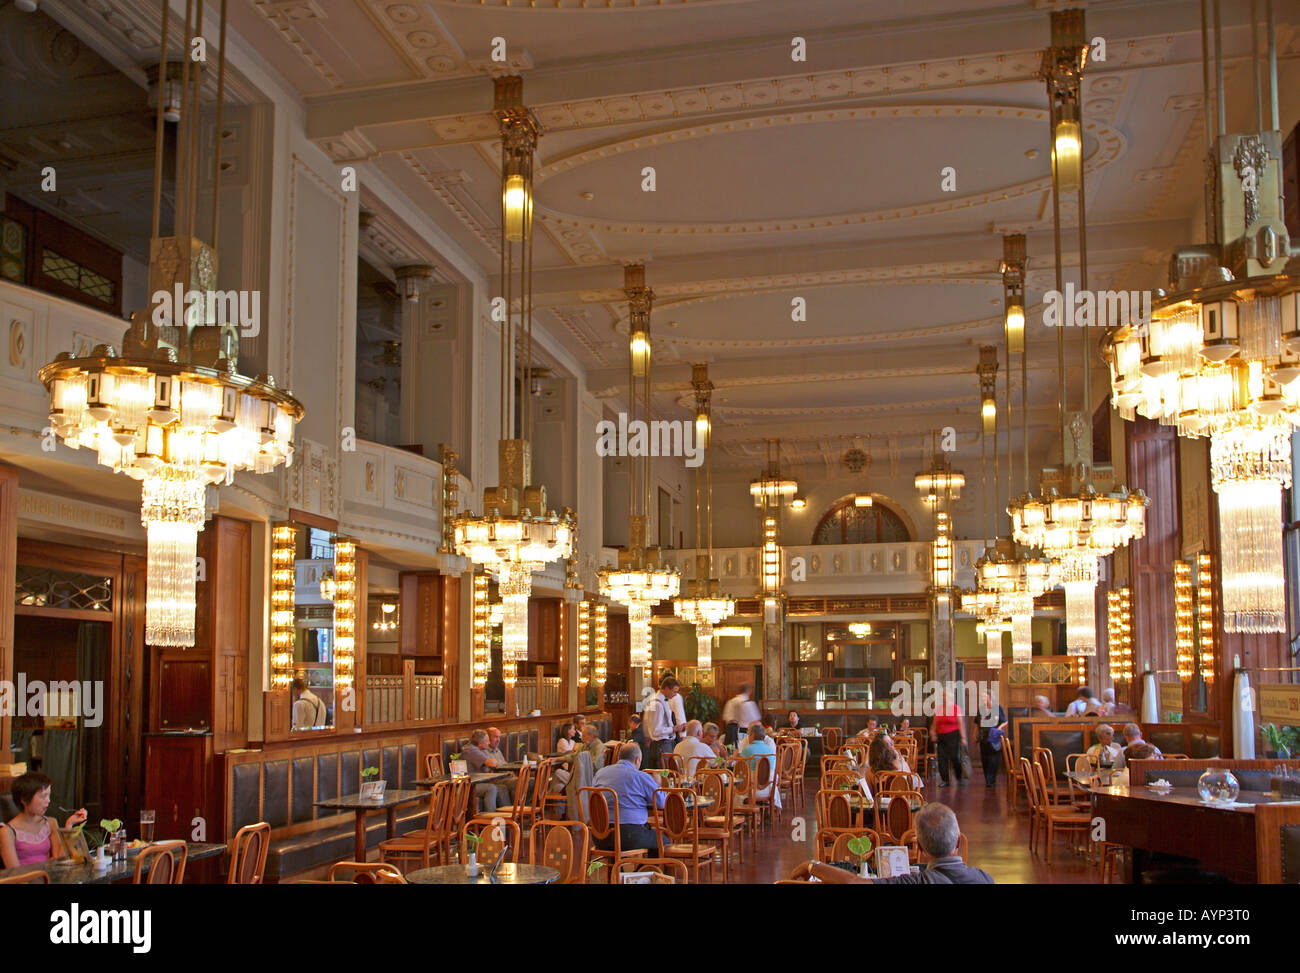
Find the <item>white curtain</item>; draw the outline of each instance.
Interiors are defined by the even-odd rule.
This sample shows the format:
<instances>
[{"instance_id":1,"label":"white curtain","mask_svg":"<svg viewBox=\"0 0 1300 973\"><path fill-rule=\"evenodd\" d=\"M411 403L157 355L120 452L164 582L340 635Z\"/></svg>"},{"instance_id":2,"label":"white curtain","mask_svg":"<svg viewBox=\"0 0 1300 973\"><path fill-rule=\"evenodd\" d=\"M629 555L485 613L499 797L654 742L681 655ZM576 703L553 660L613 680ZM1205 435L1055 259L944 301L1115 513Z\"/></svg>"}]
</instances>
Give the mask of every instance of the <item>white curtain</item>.
<instances>
[{"instance_id":1,"label":"white curtain","mask_svg":"<svg viewBox=\"0 0 1300 973\"><path fill-rule=\"evenodd\" d=\"M1143 675L1144 683L1140 716L1143 723L1160 723L1159 712L1159 697L1155 672L1147 671Z\"/></svg>"},{"instance_id":2,"label":"white curtain","mask_svg":"<svg viewBox=\"0 0 1300 973\"><path fill-rule=\"evenodd\" d=\"M1235 674L1232 719L1234 755L1238 759L1255 759L1255 725L1252 692L1247 672L1238 670Z\"/></svg>"}]
</instances>

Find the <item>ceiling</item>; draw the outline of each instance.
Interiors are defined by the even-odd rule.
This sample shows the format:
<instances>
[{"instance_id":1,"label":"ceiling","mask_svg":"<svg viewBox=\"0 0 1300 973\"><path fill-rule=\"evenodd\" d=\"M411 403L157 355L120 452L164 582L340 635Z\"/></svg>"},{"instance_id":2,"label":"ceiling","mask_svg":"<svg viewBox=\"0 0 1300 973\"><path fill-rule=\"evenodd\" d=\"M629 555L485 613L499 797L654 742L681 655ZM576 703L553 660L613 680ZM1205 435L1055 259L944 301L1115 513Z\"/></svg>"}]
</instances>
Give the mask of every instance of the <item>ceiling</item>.
<instances>
[{"instance_id":1,"label":"ceiling","mask_svg":"<svg viewBox=\"0 0 1300 973\"><path fill-rule=\"evenodd\" d=\"M861 437L912 460L928 456L931 429L955 426L964 452L978 452L978 347L1001 342L1000 236L1028 233L1030 304L1054 285L1046 94L1035 74L1050 31L1051 0L478 0L230 0L230 30L288 81L305 102L308 133L335 161L371 165L431 216L493 277L498 266L499 160L489 75L516 71L544 131L538 152L535 298L540 321L587 371L589 388L616 409L626 378L622 264L642 261L653 289L657 409L668 417L686 414L691 362L709 362L723 463L750 467L763 437L781 436L788 459L816 461ZM1089 282L1094 289L1161 286L1171 248L1202 237L1202 91L1198 0L1113 0L1086 4L1089 36L1105 38L1107 59L1090 61L1084 84ZM1028 387L1031 449L1041 459L1056 451L1056 335L1030 310ZM1247 0L1224 0L1229 129L1252 127ZM1277 3L1282 117L1288 131L1300 116L1300 13L1294 3ZM113 12L147 34L149 0L95 0L85 6ZM1071 407L1077 409L1083 342L1070 334ZM806 321L790 319L796 297L806 303ZM654 167L655 191L642 191L645 167ZM1067 277L1078 264L1073 246L1066 245ZM955 189L941 186L945 166L955 170ZM68 0L42 0L42 6L66 11ZM807 59L791 59L799 37Z\"/></svg>"}]
</instances>

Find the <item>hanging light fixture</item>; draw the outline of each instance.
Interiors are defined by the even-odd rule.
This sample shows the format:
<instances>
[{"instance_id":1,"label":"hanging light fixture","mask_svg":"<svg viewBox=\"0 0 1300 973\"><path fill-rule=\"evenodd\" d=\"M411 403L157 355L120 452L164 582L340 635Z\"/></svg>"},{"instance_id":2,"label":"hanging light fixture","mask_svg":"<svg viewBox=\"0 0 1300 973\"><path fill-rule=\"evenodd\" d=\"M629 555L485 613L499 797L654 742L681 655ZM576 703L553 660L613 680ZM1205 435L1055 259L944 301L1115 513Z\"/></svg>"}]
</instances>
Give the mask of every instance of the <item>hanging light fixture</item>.
<instances>
[{"instance_id":1,"label":"hanging light fixture","mask_svg":"<svg viewBox=\"0 0 1300 973\"><path fill-rule=\"evenodd\" d=\"M952 536L952 505L958 499L965 484L964 472L952 470L945 453L938 449L938 432L932 434L932 462L930 467L914 475L914 485L925 504L931 508L935 537L931 545L931 593L937 600L946 600L955 586L953 541Z\"/></svg>"},{"instance_id":2,"label":"hanging light fixture","mask_svg":"<svg viewBox=\"0 0 1300 973\"><path fill-rule=\"evenodd\" d=\"M711 668L712 639L717 627L735 613L735 600L723 595L720 582L713 572L712 473L712 449L705 451L704 462L695 469L696 524L696 554L695 575L687 584L683 596L675 600L673 606L676 616L696 627L697 645L697 666L704 669ZM711 397L714 387L709 379L707 365L693 365L692 382L698 426L701 416L709 430L713 428L711 413Z\"/></svg>"},{"instance_id":3,"label":"hanging light fixture","mask_svg":"<svg viewBox=\"0 0 1300 973\"><path fill-rule=\"evenodd\" d=\"M503 606L502 659L508 682L513 682L516 664L526 660L528 652L528 607L533 573L548 564L572 557L576 521L569 509L560 514L547 509L545 486L531 484L532 396L525 396L515 419L512 370L518 333L522 376L532 376L532 167L541 125L523 102L521 77L515 76L495 78L494 116L498 119L502 151L502 219L500 245L502 298L492 318L500 324L501 355L498 468L501 485L484 489L482 515L463 513L452 518L455 552L495 574Z\"/></svg>"},{"instance_id":4,"label":"hanging light fixture","mask_svg":"<svg viewBox=\"0 0 1300 973\"><path fill-rule=\"evenodd\" d=\"M482 572L476 572L473 576L473 624L472 639L471 684L473 689L481 689L485 686L490 670L491 622L489 587L489 576Z\"/></svg>"},{"instance_id":5,"label":"hanging light fixture","mask_svg":"<svg viewBox=\"0 0 1300 973\"><path fill-rule=\"evenodd\" d=\"M1110 673L1112 681L1117 682L1128 681L1133 679L1131 589L1126 586L1107 591L1108 611L1108 634Z\"/></svg>"},{"instance_id":6,"label":"hanging light fixture","mask_svg":"<svg viewBox=\"0 0 1300 973\"><path fill-rule=\"evenodd\" d=\"M856 638L864 638L872 633L872 626L870 622L851 622L848 626L848 630L851 635Z\"/></svg>"},{"instance_id":7,"label":"hanging light fixture","mask_svg":"<svg viewBox=\"0 0 1300 973\"><path fill-rule=\"evenodd\" d=\"M675 569L661 564L659 547L646 544L652 485L650 463L645 456L630 455L629 524L629 542L626 549L620 552L617 567L603 568L598 573L600 595L628 607L630 631L630 665L645 669L653 656L652 630L650 625L651 607L680 593L681 576ZM629 330L633 336L629 354L629 377L628 425L643 423L649 429L652 415L650 361L650 317L653 304L653 291L646 286L644 265L625 266L624 292L629 301Z\"/></svg>"},{"instance_id":8,"label":"hanging light fixture","mask_svg":"<svg viewBox=\"0 0 1300 973\"><path fill-rule=\"evenodd\" d=\"M1139 414L1175 428L1180 436L1210 438L1211 484L1219 502L1222 624L1227 632L1263 633L1287 630L1280 493L1292 483L1290 438L1300 419L1300 279L1288 269L1288 260L1298 255L1284 220L1282 144L1278 112L1275 35L1271 2L1267 7L1267 53L1261 58L1257 43L1252 57L1258 131L1228 134L1217 7L1214 35L1218 135L1212 135L1209 34L1204 8L1202 34L1206 152L1213 178L1206 227L1211 244L1176 250L1171 265L1170 293L1157 292L1147 322L1136 308L1131 320L1111 333L1108 344L1112 401L1124 419L1133 420ZM1260 72L1268 75L1270 129L1266 130ZM1252 39L1259 37L1252 6Z\"/></svg>"},{"instance_id":9,"label":"hanging light fixture","mask_svg":"<svg viewBox=\"0 0 1300 973\"><path fill-rule=\"evenodd\" d=\"M1146 497L1140 490L1129 491L1124 485L1107 494L1095 488L1091 438L1091 357L1094 350L1087 327L1082 327L1082 411L1066 418L1065 322L1058 322L1057 341L1062 464L1059 475L1063 493L1054 486L1043 486L1038 497L1026 493L1008 505L1014 540L1060 563L1066 599L1067 653L1078 657L1096 654L1095 603L1097 560L1145 534ZM1088 285L1080 97L1081 78L1089 48L1082 10L1054 11L1051 16L1051 46L1043 52L1040 75L1047 84L1053 137L1052 186L1056 291L1065 293L1061 210L1064 193L1076 194L1080 292L1086 292Z\"/></svg>"},{"instance_id":10,"label":"hanging light fixture","mask_svg":"<svg viewBox=\"0 0 1300 973\"><path fill-rule=\"evenodd\" d=\"M38 373L51 396L50 426L68 447L95 450L99 464L141 481L141 516L148 536L145 643L186 648L195 644L197 535L207 516L206 489L242 471L265 473L291 461L293 428L304 412L301 404L266 375L253 379L238 373L239 331L228 302L217 302L218 207L221 198L219 157L212 166L211 246L198 238L200 99L204 62L182 61L183 113L177 140L182 162L177 168L173 236L160 236L166 98L156 100L154 189L149 284L156 306L134 312L119 354L111 345L97 345L86 358L62 352ZM222 0L220 46L217 74L216 130L220 133L225 74L225 4ZM169 5L163 4L160 62L166 62ZM192 35L185 38L186 51L202 33L196 21Z\"/></svg>"}]
</instances>

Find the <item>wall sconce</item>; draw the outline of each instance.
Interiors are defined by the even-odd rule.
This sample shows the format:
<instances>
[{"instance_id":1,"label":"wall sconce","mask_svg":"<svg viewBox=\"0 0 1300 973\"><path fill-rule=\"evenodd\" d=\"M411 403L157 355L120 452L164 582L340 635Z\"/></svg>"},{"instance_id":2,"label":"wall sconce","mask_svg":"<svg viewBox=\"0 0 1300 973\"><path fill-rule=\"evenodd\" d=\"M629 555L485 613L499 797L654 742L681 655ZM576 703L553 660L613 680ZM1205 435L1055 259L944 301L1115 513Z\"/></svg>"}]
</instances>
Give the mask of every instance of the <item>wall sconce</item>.
<instances>
[{"instance_id":1,"label":"wall sconce","mask_svg":"<svg viewBox=\"0 0 1300 973\"><path fill-rule=\"evenodd\" d=\"M271 620L271 689L287 689L293 679L295 568L295 546L297 529L293 524L279 523L272 527Z\"/></svg>"},{"instance_id":2,"label":"wall sconce","mask_svg":"<svg viewBox=\"0 0 1300 973\"><path fill-rule=\"evenodd\" d=\"M334 582L334 646L335 686L345 688L353 686L355 663L356 581L356 543L349 538L335 537L334 542L335 561Z\"/></svg>"}]
</instances>

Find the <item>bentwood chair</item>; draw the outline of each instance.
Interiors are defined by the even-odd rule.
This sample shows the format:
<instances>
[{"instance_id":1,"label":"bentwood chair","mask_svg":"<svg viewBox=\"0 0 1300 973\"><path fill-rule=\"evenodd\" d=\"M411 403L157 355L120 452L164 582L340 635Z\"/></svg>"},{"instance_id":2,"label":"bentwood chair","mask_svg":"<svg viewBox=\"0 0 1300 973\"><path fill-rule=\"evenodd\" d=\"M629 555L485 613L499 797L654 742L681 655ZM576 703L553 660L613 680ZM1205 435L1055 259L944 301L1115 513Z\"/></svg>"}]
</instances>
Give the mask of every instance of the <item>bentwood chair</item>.
<instances>
[{"instance_id":1,"label":"bentwood chair","mask_svg":"<svg viewBox=\"0 0 1300 973\"><path fill-rule=\"evenodd\" d=\"M924 798L916 791L895 791L884 794L878 793L878 807L882 808L878 813L878 821L880 830L889 834L896 843L901 843L902 836L913 827L914 808L923 806Z\"/></svg>"},{"instance_id":2,"label":"bentwood chair","mask_svg":"<svg viewBox=\"0 0 1300 973\"><path fill-rule=\"evenodd\" d=\"M845 755L850 756L859 767L867 767L869 760L869 746L859 743L846 743L842 749Z\"/></svg>"},{"instance_id":3,"label":"bentwood chair","mask_svg":"<svg viewBox=\"0 0 1300 973\"><path fill-rule=\"evenodd\" d=\"M660 755L660 769L670 770L677 774L678 780L683 780L686 776L686 770L685 763L681 757L674 753L670 752L665 752Z\"/></svg>"},{"instance_id":4,"label":"bentwood chair","mask_svg":"<svg viewBox=\"0 0 1300 973\"><path fill-rule=\"evenodd\" d=\"M822 775L834 770L847 770L852 764L852 759L841 754L834 755L825 755L821 757L820 762Z\"/></svg>"},{"instance_id":5,"label":"bentwood chair","mask_svg":"<svg viewBox=\"0 0 1300 973\"><path fill-rule=\"evenodd\" d=\"M663 858L644 858L633 860L625 860L617 865L611 877L611 883L621 883L621 876L639 872L649 872L659 875L670 877L676 882L682 884L689 884L689 873L686 865L681 859Z\"/></svg>"},{"instance_id":6,"label":"bentwood chair","mask_svg":"<svg viewBox=\"0 0 1300 973\"><path fill-rule=\"evenodd\" d=\"M788 792L792 809L795 804L796 796L801 778L797 777L801 754L801 746L797 743L780 743L777 747L777 787L782 790Z\"/></svg>"},{"instance_id":7,"label":"bentwood chair","mask_svg":"<svg viewBox=\"0 0 1300 973\"><path fill-rule=\"evenodd\" d=\"M717 853L714 846L701 846L698 808L693 801L693 792L683 788L660 788L655 791L655 805L660 803L659 795L664 794L658 829L659 858L675 858L684 860L690 871L692 881L698 885L700 865L708 864L710 883L713 879L713 868ZM692 803L687 805L688 797Z\"/></svg>"},{"instance_id":8,"label":"bentwood chair","mask_svg":"<svg viewBox=\"0 0 1300 973\"><path fill-rule=\"evenodd\" d=\"M328 874L328 882L347 881L357 884L407 884L404 876L395 866L381 862L367 862L342 861L332 864ZM346 874L350 878L340 878Z\"/></svg>"},{"instance_id":9,"label":"bentwood chair","mask_svg":"<svg viewBox=\"0 0 1300 973\"><path fill-rule=\"evenodd\" d=\"M530 834L530 860L532 864L555 868L561 873L556 884L585 884L591 843L587 826L579 821L539 820L534 824Z\"/></svg>"},{"instance_id":10,"label":"bentwood chair","mask_svg":"<svg viewBox=\"0 0 1300 973\"><path fill-rule=\"evenodd\" d=\"M476 818L469 821L463 826L460 837L460 862L466 865L472 849L480 863L493 863L504 849L508 854L504 860L518 863L522 845L521 829L515 821L505 819L487 820ZM471 837L476 838L478 843L466 839Z\"/></svg>"},{"instance_id":11,"label":"bentwood chair","mask_svg":"<svg viewBox=\"0 0 1300 973\"><path fill-rule=\"evenodd\" d=\"M750 830L753 848L757 853L757 819L761 818L762 809L752 798L755 791L754 763L747 758L736 756L727 759L727 769L731 775L731 785L733 789L733 812Z\"/></svg>"},{"instance_id":12,"label":"bentwood chair","mask_svg":"<svg viewBox=\"0 0 1300 973\"><path fill-rule=\"evenodd\" d=\"M850 861L859 866L864 857L869 858L882 843L879 833L872 828L820 828L814 836L814 846L816 860L827 863L838 861ZM871 841L871 849L863 856L849 851L848 843L851 839L865 837Z\"/></svg>"},{"instance_id":13,"label":"bentwood chair","mask_svg":"<svg viewBox=\"0 0 1300 973\"><path fill-rule=\"evenodd\" d=\"M560 782L555 777L555 771L567 762L554 758L544 758L537 766L531 814L534 823L549 818L549 809L556 807L561 808L560 815L567 806L567 799L563 791L551 793L551 784Z\"/></svg>"},{"instance_id":14,"label":"bentwood chair","mask_svg":"<svg viewBox=\"0 0 1300 973\"><path fill-rule=\"evenodd\" d=\"M271 826L266 821L241 827L230 842L230 866L227 878L227 884L261 884L265 873L265 866L269 849Z\"/></svg>"},{"instance_id":15,"label":"bentwood chair","mask_svg":"<svg viewBox=\"0 0 1300 973\"><path fill-rule=\"evenodd\" d=\"M824 788L817 791L815 796L818 830L833 829L853 829L860 828L863 814L860 804L862 797L861 793L846 789L829 790ZM855 801L859 802L859 807L855 808Z\"/></svg>"},{"instance_id":16,"label":"bentwood chair","mask_svg":"<svg viewBox=\"0 0 1300 973\"><path fill-rule=\"evenodd\" d=\"M532 822L534 815L534 793L529 789L537 769L535 765L530 764L521 767L515 785L513 805L490 812L481 812L473 816L474 821L490 821L498 819L513 820L523 829L526 822Z\"/></svg>"},{"instance_id":17,"label":"bentwood chair","mask_svg":"<svg viewBox=\"0 0 1300 973\"><path fill-rule=\"evenodd\" d=\"M616 791L603 787L584 787L579 790L579 799L587 807L587 824L593 843L590 853L591 860L609 863L609 882L613 882L618 866L624 862L643 858L648 854L646 849L623 849L621 845L619 810ZM613 848L600 848L600 844L610 844Z\"/></svg>"},{"instance_id":18,"label":"bentwood chair","mask_svg":"<svg viewBox=\"0 0 1300 973\"><path fill-rule=\"evenodd\" d=\"M1000 752L1005 772L1008 803L1013 811L1017 809L1017 795L1020 790L1025 790L1028 801L1028 784L1022 770L1011 752L1011 736L1007 735L1003 740Z\"/></svg>"},{"instance_id":19,"label":"bentwood chair","mask_svg":"<svg viewBox=\"0 0 1300 973\"><path fill-rule=\"evenodd\" d=\"M133 884L182 884L188 853L186 842L179 840L157 842L142 849L137 858L133 879Z\"/></svg>"},{"instance_id":20,"label":"bentwood chair","mask_svg":"<svg viewBox=\"0 0 1300 973\"><path fill-rule=\"evenodd\" d=\"M426 755L426 777L433 778L443 776L445 772L441 754L437 752L431 752Z\"/></svg>"},{"instance_id":21,"label":"bentwood chair","mask_svg":"<svg viewBox=\"0 0 1300 973\"><path fill-rule=\"evenodd\" d=\"M925 727L915 727L910 730L917 744L917 760L910 765L924 777L929 775L932 771L936 760L935 755L930 749L929 730Z\"/></svg>"},{"instance_id":22,"label":"bentwood chair","mask_svg":"<svg viewBox=\"0 0 1300 973\"><path fill-rule=\"evenodd\" d=\"M448 861L450 857L450 844L453 837L458 839L461 830L467 819L471 817L470 808L474 800L472 779L468 776L451 778L445 832L447 839L444 849L447 853Z\"/></svg>"},{"instance_id":23,"label":"bentwood chair","mask_svg":"<svg viewBox=\"0 0 1300 973\"><path fill-rule=\"evenodd\" d=\"M760 756L755 759L754 787L752 800L762 811L761 821L765 818L767 826L773 826L780 820L781 812L776 803L777 785L774 766L776 757Z\"/></svg>"},{"instance_id":24,"label":"bentwood chair","mask_svg":"<svg viewBox=\"0 0 1300 973\"><path fill-rule=\"evenodd\" d=\"M28 872L30 873L10 875L6 876L0 873L0 884L49 884L49 874L43 871Z\"/></svg>"},{"instance_id":25,"label":"bentwood chair","mask_svg":"<svg viewBox=\"0 0 1300 973\"><path fill-rule=\"evenodd\" d=\"M439 781L431 790L425 825L422 830L379 842L380 862L395 864L400 872L416 861L420 868L429 868L434 858L441 864L450 859L449 824L449 808L453 791L453 782Z\"/></svg>"},{"instance_id":26,"label":"bentwood chair","mask_svg":"<svg viewBox=\"0 0 1300 973\"><path fill-rule=\"evenodd\" d=\"M1091 826L1091 814L1078 811L1071 807L1051 804L1046 798L1047 788L1045 777L1041 764L1034 764L1026 771L1033 775L1032 782L1031 800L1036 800L1039 806L1039 820L1045 830L1045 860L1050 863L1054 836L1056 831L1062 831L1076 838L1087 834Z\"/></svg>"},{"instance_id":27,"label":"bentwood chair","mask_svg":"<svg viewBox=\"0 0 1300 973\"><path fill-rule=\"evenodd\" d=\"M842 738L841 732L838 728L832 727L824 730L824 752L829 753L835 753L839 752Z\"/></svg>"},{"instance_id":28,"label":"bentwood chair","mask_svg":"<svg viewBox=\"0 0 1300 973\"><path fill-rule=\"evenodd\" d=\"M699 821L699 836L701 840L716 843L722 858L724 884L729 882L729 870L733 840L739 846L743 863L743 822L734 814L734 790L727 772L723 770L700 768L697 772L698 791L701 796L713 799L715 803L709 809L710 813Z\"/></svg>"}]
</instances>

